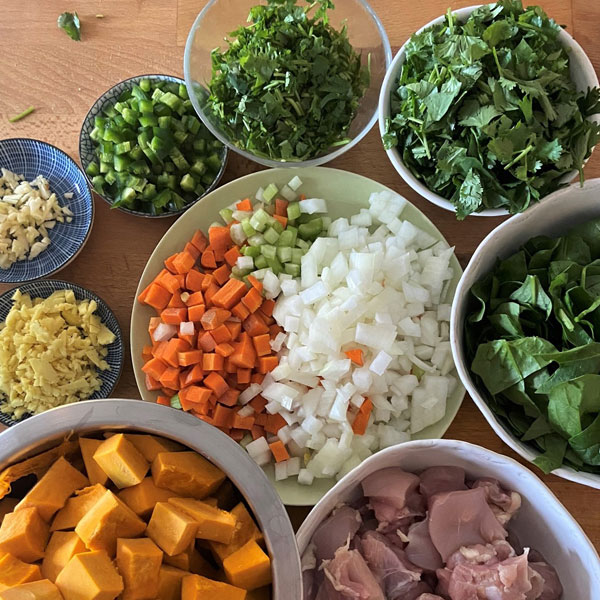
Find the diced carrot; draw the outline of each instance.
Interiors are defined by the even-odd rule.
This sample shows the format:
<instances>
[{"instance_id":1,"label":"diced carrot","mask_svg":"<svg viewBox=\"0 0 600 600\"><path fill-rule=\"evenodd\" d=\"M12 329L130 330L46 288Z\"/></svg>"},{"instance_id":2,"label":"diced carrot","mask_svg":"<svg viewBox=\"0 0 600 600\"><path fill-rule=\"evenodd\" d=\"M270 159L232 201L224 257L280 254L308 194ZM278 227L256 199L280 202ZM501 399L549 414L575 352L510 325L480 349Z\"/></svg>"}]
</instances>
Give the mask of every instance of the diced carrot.
<instances>
[{"instance_id":1,"label":"diced carrot","mask_svg":"<svg viewBox=\"0 0 600 600\"><path fill-rule=\"evenodd\" d=\"M285 420L279 413L271 415L267 415L267 421L264 426L266 431L270 433L275 434L283 427L287 424Z\"/></svg>"},{"instance_id":2,"label":"diced carrot","mask_svg":"<svg viewBox=\"0 0 600 600\"><path fill-rule=\"evenodd\" d=\"M234 346L235 351L230 357L232 363L241 368L251 369L255 366L256 356L256 352L250 336L246 333L241 333L239 340Z\"/></svg>"},{"instance_id":3,"label":"diced carrot","mask_svg":"<svg viewBox=\"0 0 600 600\"><path fill-rule=\"evenodd\" d=\"M194 234L191 240L191 244L192 244L202 253L208 245L208 241L205 235L201 230L197 230Z\"/></svg>"},{"instance_id":4,"label":"diced carrot","mask_svg":"<svg viewBox=\"0 0 600 600\"><path fill-rule=\"evenodd\" d=\"M199 335L195 332L194 334L190 335L185 335L179 334L179 338L186 342L187 343L189 348L195 348L197 344L197 335Z\"/></svg>"},{"instance_id":5,"label":"diced carrot","mask_svg":"<svg viewBox=\"0 0 600 600\"><path fill-rule=\"evenodd\" d=\"M205 307L202 303L197 305L191 306L188 309L188 320L197 323L199 323L205 311Z\"/></svg>"},{"instance_id":6,"label":"diced carrot","mask_svg":"<svg viewBox=\"0 0 600 600\"><path fill-rule=\"evenodd\" d=\"M242 256L237 246L234 246L225 253L224 257L227 264L232 267L236 264L238 257Z\"/></svg>"},{"instance_id":7,"label":"diced carrot","mask_svg":"<svg viewBox=\"0 0 600 600\"><path fill-rule=\"evenodd\" d=\"M191 349L189 343L182 339L178 338L171 338L167 343L167 345L161 355L161 359L170 366L175 368L179 366L179 353L184 352Z\"/></svg>"},{"instance_id":8,"label":"diced carrot","mask_svg":"<svg viewBox=\"0 0 600 600\"><path fill-rule=\"evenodd\" d=\"M274 458L275 458L276 462L282 462L290 458L289 454L285 446L281 440L277 440L269 445Z\"/></svg>"},{"instance_id":9,"label":"diced carrot","mask_svg":"<svg viewBox=\"0 0 600 600\"><path fill-rule=\"evenodd\" d=\"M267 317L271 317L272 316L275 305L275 301L271 299L268 299L264 300L260 308L260 312Z\"/></svg>"},{"instance_id":10,"label":"diced carrot","mask_svg":"<svg viewBox=\"0 0 600 600\"><path fill-rule=\"evenodd\" d=\"M190 369L186 368L184 368L179 370L178 382L177 389L180 390L184 387L185 387L185 383L188 373Z\"/></svg>"},{"instance_id":11,"label":"diced carrot","mask_svg":"<svg viewBox=\"0 0 600 600\"><path fill-rule=\"evenodd\" d=\"M228 436L230 436L232 440L237 441L235 442L240 443L244 437L246 435L247 431L240 429L232 428L229 432Z\"/></svg>"},{"instance_id":12,"label":"diced carrot","mask_svg":"<svg viewBox=\"0 0 600 600\"><path fill-rule=\"evenodd\" d=\"M188 253L193 257L195 262L199 257L200 257L201 253L191 242L188 242L184 247L184 252Z\"/></svg>"},{"instance_id":13,"label":"diced carrot","mask_svg":"<svg viewBox=\"0 0 600 600\"><path fill-rule=\"evenodd\" d=\"M265 356L258 359L258 369L259 373L263 373L265 374L269 372L275 368L278 364L279 360L277 356L272 355L270 356Z\"/></svg>"},{"instance_id":14,"label":"diced carrot","mask_svg":"<svg viewBox=\"0 0 600 600\"><path fill-rule=\"evenodd\" d=\"M263 301L263 299L259 291L255 287L251 287L249 291L245 294L241 301L248 309L252 313L256 312L261 305Z\"/></svg>"},{"instance_id":15,"label":"diced carrot","mask_svg":"<svg viewBox=\"0 0 600 600\"><path fill-rule=\"evenodd\" d=\"M249 198L245 198L236 204L236 209L239 211L252 211L252 206L251 202Z\"/></svg>"},{"instance_id":16,"label":"diced carrot","mask_svg":"<svg viewBox=\"0 0 600 600\"><path fill-rule=\"evenodd\" d=\"M187 306L186 305L181 298L181 290L178 289L171 297L171 298L167 306L167 308L184 308Z\"/></svg>"},{"instance_id":17,"label":"diced carrot","mask_svg":"<svg viewBox=\"0 0 600 600\"><path fill-rule=\"evenodd\" d=\"M240 394L240 391L229 387L226 392L222 394L219 398L219 402L227 406L236 406L238 398Z\"/></svg>"},{"instance_id":18,"label":"diced carrot","mask_svg":"<svg viewBox=\"0 0 600 600\"><path fill-rule=\"evenodd\" d=\"M287 216L287 208L289 203L285 200L280 198L276 198L275 203L275 215L282 216Z\"/></svg>"},{"instance_id":19,"label":"diced carrot","mask_svg":"<svg viewBox=\"0 0 600 600\"><path fill-rule=\"evenodd\" d=\"M369 398L365 398L354 419L352 426L353 433L357 435L363 435L366 431L373 406L372 402Z\"/></svg>"},{"instance_id":20,"label":"diced carrot","mask_svg":"<svg viewBox=\"0 0 600 600\"><path fill-rule=\"evenodd\" d=\"M354 348L346 351L344 353L353 363L359 366L363 366L364 363L363 358L363 353L362 349L358 348Z\"/></svg>"},{"instance_id":21,"label":"diced carrot","mask_svg":"<svg viewBox=\"0 0 600 600\"><path fill-rule=\"evenodd\" d=\"M224 361L223 357L215 353L206 353L206 351L203 355L203 361L202 363L204 371L218 371L222 370L224 365Z\"/></svg>"},{"instance_id":22,"label":"diced carrot","mask_svg":"<svg viewBox=\"0 0 600 600\"><path fill-rule=\"evenodd\" d=\"M211 390L205 387L195 385L191 385L179 391L179 397L183 410L187 411L193 409L203 413L207 411L201 406L197 406L200 405L207 406L211 394Z\"/></svg>"},{"instance_id":23,"label":"diced carrot","mask_svg":"<svg viewBox=\"0 0 600 600\"><path fill-rule=\"evenodd\" d=\"M230 344L226 342L218 344L215 348L215 352L224 358L230 356L235 351L234 347Z\"/></svg>"},{"instance_id":24,"label":"diced carrot","mask_svg":"<svg viewBox=\"0 0 600 600\"><path fill-rule=\"evenodd\" d=\"M260 315L256 313L251 313L247 318L243 320L242 325L243 329L252 337L264 334L269 333L269 329Z\"/></svg>"},{"instance_id":25,"label":"diced carrot","mask_svg":"<svg viewBox=\"0 0 600 600\"><path fill-rule=\"evenodd\" d=\"M213 352L216 346L214 339L211 334L207 331L198 336L198 347L205 352Z\"/></svg>"},{"instance_id":26,"label":"diced carrot","mask_svg":"<svg viewBox=\"0 0 600 600\"><path fill-rule=\"evenodd\" d=\"M212 274L213 273L206 273L205 271L205 276L202 283L202 291L204 292L210 287L214 280Z\"/></svg>"},{"instance_id":27,"label":"diced carrot","mask_svg":"<svg viewBox=\"0 0 600 600\"><path fill-rule=\"evenodd\" d=\"M166 396L159 395L157 398L156 402L159 404L166 406L170 406L170 398Z\"/></svg>"},{"instance_id":28,"label":"diced carrot","mask_svg":"<svg viewBox=\"0 0 600 600\"><path fill-rule=\"evenodd\" d=\"M262 357L271 353L270 338L268 334L261 334L263 335L256 336L252 338L253 343L258 357Z\"/></svg>"},{"instance_id":29,"label":"diced carrot","mask_svg":"<svg viewBox=\"0 0 600 600\"><path fill-rule=\"evenodd\" d=\"M214 281L212 281L209 286L204 292L204 294L205 300L208 305L211 305L213 296L220 290L219 285Z\"/></svg>"},{"instance_id":30,"label":"diced carrot","mask_svg":"<svg viewBox=\"0 0 600 600\"><path fill-rule=\"evenodd\" d=\"M209 236L209 243L213 250L219 250L226 251L232 244L231 235L229 230L226 226L220 227L214 226L209 228L208 232Z\"/></svg>"},{"instance_id":31,"label":"diced carrot","mask_svg":"<svg viewBox=\"0 0 600 600\"><path fill-rule=\"evenodd\" d=\"M288 220L286 216L283 216L275 214L274 213L273 218L276 220L285 228L287 227L287 222Z\"/></svg>"},{"instance_id":32,"label":"diced carrot","mask_svg":"<svg viewBox=\"0 0 600 600\"><path fill-rule=\"evenodd\" d=\"M180 287L178 279L171 273L167 269L163 269L154 281L163 287L173 295Z\"/></svg>"},{"instance_id":33,"label":"diced carrot","mask_svg":"<svg viewBox=\"0 0 600 600\"><path fill-rule=\"evenodd\" d=\"M204 314L201 319L201 323L202 327L206 330L215 330L231 317L231 312L227 310L220 308L209 308Z\"/></svg>"},{"instance_id":34,"label":"diced carrot","mask_svg":"<svg viewBox=\"0 0 600 600\"><path fill-rule=\"evenodd\" d=\"M176 279L178 282L180 288L184 288L185 286L185 282L186 274L183 274L179 273L173 275Z\"/></svg>"},{"instance_id":35,"label":"diced carrot","mask_svg":"<svg viewBox=\"0 0 600 600\"><path fill-rule=\"evenodd\" d=\"M153 354L153 347L148 345L144 345L142 351L142 357L144 361L150 360L152 358Z\"/></svg>"},{"instance_id":36,"label":"diced carrot","mask_svg":"<svg viewBox=\"0 0 600 600\"><path fill-rule=\"evenodd\" d=\"M211 334L216 343L218 344L231 341L232 338L229 330L224 323L217 327L213 330L211 330Z\"/></svg>"},{"instance_id":37,"label":"diced carrot","mask_svg":"<svg viewBox=\"0 0 600 600\"><path fill-rule=\"evenodd\" d=\"M233 427L238 429L251 430L254 425L255 421L255 417L251 415L243 417L236 413L233 419Z\"/></svg>"},{"instance_id":38,"label":"diced carrot","mask_svg":"<svg viewBox=\"0 0 600 600\"><path fill-rule=\"evenodd\" d=\"M249 403L249 405L253 408L256 413L261 413L264 409L267 403L267 400L262 397L261 395L256 395Z\"/></svg>"},{"instance_id":39,"label":"diced carrot","mask_svg":"<svg viewBox=\"0 0 600 600\"><path fill-rule=\"evenodd\" d=\"M228 328L230 332L230 338L233 340L237 339L241 331L241 322L228 320L223 324Z\"/></svg>"},{"instance_id":40,"label":"diced carrot","mask_svg":"<svg viewBox=\"0 0 600 600\"><path fill-rule=\"evenodd\" d=\"M274 339L278 334L283 332L283 329L278 325L272 325L270 326L269 327L269 332L271 339Z\"/></svg>"},{"instance_id":41,"label":"diced carrot","mask_svg":"<svg viewBox=\"0 0 600 600\"><path fill-rule=\"evenodd\" d=\"M160 380L160 378L163 373L167 368L167 364L160 359L154 358L144 364L142 368L143 372L151 377L156 380Z\"/></svg>"},{"instance_id":42,"label":"diced carrot","mask_svg":"<svg viewBox=\"0 0 600 600\"><path fill-rule=\"evenodd\" d=\"M145 296L144 302L159 311L163 310L167 305L172 295L165 289L154 282L149 288Z\"/></svg>"},{"instance_id":43,"label":"diced carrot","mask_svg":"<svg viewBox=\"0 0 600 600\"><path fill-rule=\"evenodd\" d=\"M265 413L260 413L255 416L255 421L256 425L258 425L264 428L267 424L269 415Z\"/></svg>"},{"instance_id":44,"label":"diced carrot","mask_svg":"<svg viewBox=\"0 0 600 600\"><path fill-rule=\"evenodd\" d=\"M215 426L222 427L230 427L232 421L235 414L232 409L222 405L218 404L215 409L213 417L213 422Z\"/></svg>"},{"instance_id":45,"label":"diced carrot","mask_svg":"<svg viewBox=\"0 0 600 600\"><path fill-rule=\"evenodd\" d=\"M169 367L161 374L159 380L163 387L167 387L175 389L179 389L179 375L180 371L179 368Z\"/></svg>"},{"instance_id":46,"label":"diced carrot","mask_svg":"<svg viewBox=\"0 0 600 600\"><path fill-rule=\"evenodd\" d=\"M250 274L248 277L248 281L251 285L254 288L260 293L262 294L263 288L263 283Z\"/></svg>"},{"instance_id":47,"label":"diced carrot","mask_svg":"<svg viewBox=\"0 0 600 600\"><path fill-rule=\"evenodd\" d=\"M197 292L201 290L202 286L202 282L205 276L205 275L196 269L191 269L187 274L185 280L185 285L186 289L192 292Z\"/></svg>"},{"instance_id":48,"label":"diced carrot","mask_svg":"<svg viewBox=\"0 0 600 600\"><path fill-rule=\"evenodd\" d=\"M249 316L250 312L246 306L241 302L237 303L231 310L233 315L242 321L246 319Z\"/></svg>"},{"instance_id":49,"label":"diced carrot","mask_svg":"<svg viewBox=\"0 0 600 600\"><path fill-rule=\"evenodd\" d=\"M265 432L263 427L260 426L255 424L251 429L251 433L253 440L255 440L265 436Z\"/></svg>"},{"instance_id":50,"label":"diced carrot","mask_svg":"<svg viewBox=\"0 0 600 600\"><path fill-rule=\"evenodd\" d=\"M215 306L228 309L233 308L241 299L245 294L247 290L246 284L242 281L230 278L220 290L213 296L212 301Z\"/></svg>"},{"instance_id":51,"label":"diced carrot","mask_svg":"<svg viewBox=\"0 0 600 600\"><path fill-rule=\"evenodd\" d=\"M251 375L251 383L262 384L263 381L265 377L265 374L257 373L256 372Z\"/></svg>"},{"instance_id":52,"label":"diced carrot","mask_svg":"<svg viewBox=\"0 0 600 600\"><path fill-rule=\"evenodd\" d=\"M145 300L147 296L148 292L150 288L154 283L155 282L152 282L138 295L137 300L141 303L145 303Z\"/></svg>"},{"instance_id":53,"label":"diced carrot","mask_svg":"<svg viewBox=\"0 0 600 600\"><path fill-rule=\"evenodd\" d=\"M171 273L175 273L177 272L173 264L176 258L178 253L176 253L167 258L164 262L164 263L166 267Z\"/></svg>"},{"instance_id":54,"label":"diced carrot","mask_svg":"<svg viewBox=\"0 0 600 600\"><path fill-rule=\"evenodd\" d=\"M212 250L207 248L201 255L201 265L206 268L210 268L214 269L217 266L214 253Z\"/></svg>"},{"instance_id":55,"label":"diced carrot","mask_svg":"<svg viewBox=\"0 0 600 600\"><path fill-rule=\"evenodd\" d=\"M231 270L225 263L213 271L212 275L217 283L217 284L222 286L229 278Z\"/></svg>"},{"instance_id":56,"label":"diced carrot","mask_svg":"<svg viewBox=\"0 0 600 600\"><path fill-rule=\"evenodd\" d=\"M189 307L199 305L205 305L205 300L202 291L196 291L190 294L185 304Z\"/></svg>"},{"instance_id":57,"label":"diced carrot","mask_svg":"<svg viewBox=\"0 0 600 600\"><path fill-rule=\"evenodd\" d=\"M154 357L159 358L163 361L163 354L165 350L168 346L168 341L161 341L163 342L158 342L156 343L153 351L154 353Z\"/></svg>"},{"instance_id":58,"label":"diced carrot","mask_svg":"<svg viewBox=\"0 0 600 600\"><path fill-rule=\"evenodd\" d=\"M181 352L178 354L179 366L185 367L193 365L202 362L202 358L203 354L201 350L190 350L185 352Z\"/></svg>"},{"instance_id":59,"label":"diced carrot","mask_svg":"<svg viewBox=\"0 0 600 600\"><path fill-rule=\"evenodd\" d=\"M147 390L150 391L154 391L158 390L162 387L159 381L150 375L146 373L145 376L145 385Z\"/></svg>"},{"instance_id":60,"label":"diced carrot","mask_svg":"<svg viewBox=\"0 0 600 600\"><path fill-rule=\"evenodd\" d=\"M250 369L238 368L237 371L237 380L239 384L246 384L250 383L251 371Z\"/></svg>"},{"instance_id":61,"label":"diced carrot","mask_svg":"<svg viewBox=\"0 0 600 600\"><path fill-rule=\"evenodd\" d=\"M187 308L165 308L161 313L161 318L165 324L169 324L178 325L183 322L187 320Z\"/></svg>"},{"instance_id":62,"label":"diced carrot","mask_svg":"<svg viewBox=\"0 0 600 600\"><path fill-rule=\"evenodd\" d=\"M217 373L213 371L204 379L204 385L208 388L213 391L215 395L219 398L229 390L229 386L223 377Z\"/></svg>"},{"instance_id":63,"label":"diced carrot","mask_svg":"<svg viewBox=\"0 0 600 600\"><path fill-rule=\"evenodd\" d=\"M185 386L193 385L202 381L204 377L204 374L201 363L199 363L194 365L186 375L184 382Z\"/></svg>"}]
</instances>

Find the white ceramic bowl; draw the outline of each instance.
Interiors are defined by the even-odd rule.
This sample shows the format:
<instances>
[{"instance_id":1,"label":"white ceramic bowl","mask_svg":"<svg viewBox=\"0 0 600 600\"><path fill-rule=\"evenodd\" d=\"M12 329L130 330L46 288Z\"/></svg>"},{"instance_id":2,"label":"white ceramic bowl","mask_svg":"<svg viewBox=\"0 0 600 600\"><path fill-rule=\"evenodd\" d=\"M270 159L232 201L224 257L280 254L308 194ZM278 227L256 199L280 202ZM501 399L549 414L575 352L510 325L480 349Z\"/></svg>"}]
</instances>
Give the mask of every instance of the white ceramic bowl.
<instances>
[{"instance_id":1,"label":"white ceramic bowl","mask_svg":"<svg viewBox=\"0 0 600 600\"><path fill-rule=\"evenodd\" d=\"M463 335L465 318L469 305L469 293L472 286L492 269L498 257L505 259L531 238L538 235L558 236L564 234L572 227L588 220L600 217L600 179L587 180L583 188L575 184L551 194L542 203L535 205L522 214L514 216L503 223L490 233L481 243L475 252L459 283L452 306L450 340L454 359L458 373L467 391L494 430L504 442L525 459L532 461L538 456L539 452L521 441L506 429L489 407L486 401L476 386L470 372L466 358ZM557 476L595 488L600 489L600 475L576 471L569 467L563 467L552 472Z\"/></svg>"},{"instance_id":2,"label":"white ceramic bowl","mask_svg":"<svg viewBox=\"0 0 600 600\"><path fill-rule=\"evenodd\" d=\"M583 91L599 85L598 77L590 60L582 48L569 33L563 29L558 37L570 53L570 72L577 89ZM405 51L408 39L400 49L394 58L386 74L381 90L379 100L379 124L381 136L385 133L386 120L391 117L390 108L390 98L405 59ZM447 210L455 212L455 207L449 200L429 190L422 181L415 177L405 165L398 150L394 147L386 151L393 166L411 188L432 203ZM473 11L483 5L476 5L452 11L459 20L464 22ZM486 209L480 212L473 213L474 216L496 217L510 214L504 209ZM430 27L442 23L446 15L442 15L427 24L417 31L415 35ZM573 171L562 178L563 183L569 183L574 177L577 171ZM600 122L600 116L596 115L594 119Z\"/></svg>"},{"instance_id":3,"label":"white ceramic bowl","mask_svg":"<svg viewBox=\"0 0 600 600\"><path fill-rule=\"evenodd\" d=\"M509 530L514 532L522 545L533 548L541 552L547 562L556 568L564 589L563 599L590 600L600 598L600 559L590 540L575 520L542 481L526 468L509 458L475 445L460 441L442 439L407 442L384 450L369 458L345 477L325 495L309 514L297 534L299 549L303 553L316 529L338 503L353 499L361 493L359 483L371 473L390 466L398 466L408 471L418 471L429 467L449 465L463 467L470 477L492 477L497 479L507 488L518 492L522 497L522 507L512 521Z\"/></svg>"}]
</instances>

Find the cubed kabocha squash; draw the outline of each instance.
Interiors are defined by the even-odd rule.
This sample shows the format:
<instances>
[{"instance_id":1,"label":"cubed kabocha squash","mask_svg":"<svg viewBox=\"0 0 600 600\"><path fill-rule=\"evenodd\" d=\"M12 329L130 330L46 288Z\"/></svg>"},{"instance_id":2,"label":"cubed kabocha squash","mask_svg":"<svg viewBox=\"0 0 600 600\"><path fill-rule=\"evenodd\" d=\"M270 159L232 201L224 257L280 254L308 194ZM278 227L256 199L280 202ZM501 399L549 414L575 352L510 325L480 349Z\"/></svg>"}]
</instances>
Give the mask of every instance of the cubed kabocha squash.
<instances>
[{"instance_id":1,"label":"cubed kabocha squash","mask_svg":"<svg viewBox=\"0 0 600 600\"><path fill-rule=\"evenodd\" d=\"M246 600L247 596L247 590L236 587L224 582L217 581L203 577L199 575L190 575L182 579L181 600L204 600L208 598L212 598L220 600Z\"/></svg>"},{"instance_id":2,"label":"cubed kabocha squash","mask_svg":"<svg viewBox=\"0 0 600 600\"><path fill-rule=\"evenodd\" d=\"M155 506L146 531L146 535L150 538L169 556L173 556L181 553L188 549L194 540L197 528L197 523L193 518L166 502L158 502Z\"/></svg>"},{"instance_id":3,"label":"cubed kabocha squash","mask_svg":"<svg viewBox=\"0 0 600 600\"><path fill-rule=\"evenodd\" d=\"M134 486L122 490L116 495L126 504L139 516L145 519L150 516L154 507L157 502L166 502L172 497L176 496L175 492L162 488L156 486L152 477L145 477L142 482Z\"/></svg>"},{"instance_id":4,"label":"cubed kabocha squash","mask_svg":"<svg viewBox=\"0 0 600 600\"><path fill-rule=\"evenodd\" d=\"M256 589L270 584L272 580L270 558L254 540L250 540L244 545L236 551L224 559L223 566L227 580L234 585L249 590Z\"/></svg>"},{"instance_id":5,"label":"cubed kabocha squash","mask_svg":"<svg viewBox=\"0 0 600 600\"><path fill-rule=\"evenodd\" d=\"M131 442L126 438L124 434L117 434L103 441L95 451L93 457L112 482L121 489L133 486L141 483L149 469L149 463Z\"/></svg>"},{"instance_id":6,"label":"cubed kabocha squash","mask_svg":"<svg viewBox=\"0 0 600 600\"><path fill-rule=\"evenodd\" d=\"M43 577L54 582L59 574L73 556L87 551L85 544L74 531L55 531L51 536L48 544L46 548L45 556L42 563L41 569Z\"/></svg>"},{"instance_id":7,"label":"cubed kabocha squash","mask_svg":"<svg viewBox=\"0 0 600 600\"><path fill-rule=\"evenodd\" d=\"M25 562L34 562L44 557L44 553L49 534L49 526L42 518L37 508L33 507L26 507L5 515L0 529L0 551L8 553Z\"/></svg>"},{"instance_id":8,"label":"cubed kabocha squash","mask_svg":"<svg viewBox=\"0 0 600 600\"><path fill-rule=\"evenodd\" d=\"M158 589L160 568L162 563L163 553L150 538L139 538L137 539L117 539L116 565L124 581L124 589L122 595L122 600L154 600Z\"/></svg>"},{"instance_id":9,"label":"cubed kabocha squash","mask_svg":"<svg viewBox=\"0 0 600 600\"><path fill-rule=\"evenodd\" d=\"M25 583L4 591L0 592L0 600L64 600L57 586L52 582L46 579L35 581L36 582Z\"/></svg>"},{"instance_id":10,"label":"cubed kabocha squash","mask_svg":"<svg viewBox=\"0 0 600 600\"><path fill-rule=\"evenodd\" d=\"M29 564L20 560L11 554L5 553L0 553L0 590L9 589L24 583L36 581L42 579L42 575L39 565Z\"/></svg>"},{"instance_id":11,"label":"cubed kabocha squash","mask_svg":"<svg viewBox=\"0 0 600 600\"><path fill-rule=\"evenodd\" d=\"M126 434L126 438L131 442L150 464L151 464L159 453L164 452L173 452L185 450L181 444L171 440L147 434Z\"/></svg>"},{"instance_id":12,"label":"cubed kabocha squash","mask_svg":"<svg viewBox=\"0 0 600 600\"><path fill-rule=\"evenodd\" d=\"M89 550L103 550L113 558L116 552L117 539L121 537L138 537L145 531L146 525L128 506L108 489L101 498L79 522L74 529Z\"/></svg>"},{"instance_id":13,"label":"cubed kabocha squash","mask_svg":"<svg viewBox=\"0 0 600 600\"><path fill-rule=\"evenodd\" d=\"M87 475L91 485L98 484L106 486L108 482L108 477L101 467L93 458L94 453L103 442L104 441L91 438L79 438L79 443L82 457L84 462Z\"/></svg>"},{"instance_id":14,"label":"cubed kabocha squash","mask_svg":"<svg viewBox=\"0 0 600 600\"><path fill-rule=\"evenodd\" d=\"M231 514L236 517L236 528L232 540L229 544L225 544L217 542L209 542L209 546L213 554L219 563L222 563L225 558L240 548L250 540L262 541L263 537L254 520L244 504L241 502L231 510Z\"/></svg>"},{"instance_id":15,"label":"cubed kabocha squash","mask_svg":"<svg viewBox=\"0 0 600 600\"><path fill-rule=\"evenodd\" d=\"M67 499L77 490L89 486L89 479L70 464L64 457L59 457L41 478L16 506L16 510L31 507L36 507L43 520L49 521L56 512L65 506Z\"/></svg>"},{"instance_id":16,"label":"cubed kabocha squash","mask_svg":"<svg viewBox=\"0 0 600 600\"><path fill-rule=\"evenodd\" d=\"M225 479L225 473L207 460L193 451L186 452L164 452L157 455L152 464L152 474L155 484L159 487L168 489L183 497L189 497L197 499L202 499L216 491Z\"/></svg>"},{"instance_id":17,"label":"cubed kabocha squash","mask_svg":"<svg viewBox=\"0 0 600 600\"><path fill-rule=\"evenodd\" d=\"M75 555L59 574L56 580L56 584L65 600L113 600L121 594L124 588L123 580L107 553L103 551L93 551Z\"/></svg>"},{"instance_id":18,"label":"cubed kabocha squash","mask_svg":"<svg viewBox=\"0 0 600 600\"><path fill-rule=\"evenodd\" d=\"M174 497L168 500L175 507L191 516L198 524L196 537L201 539L215 541L227 544L231 543L237 523L237 519L233 514L207 504L202 501L186 498Z\"/></svg>"},{"instance_id":19,"label":"cubed kabocha squash","mask_svg":"<svg viewBox=\"0 0 600 600\"><path fill-rule=\"evenodd\" d=\"M159 579L157 600L181 600L182 579L190 575L190 573L175 567L168 565L161 565L159 573Z\"/></svg>"},{"instance_id":20,"label":"cubed kabocha squash","mask_svg":"<svg viewBox=\"0 0 600 600\"><path fill-rule=\"evenodd\" d=\"M75 492L75 495L68 499L64 507L58 511L51 524L50 531L73 529L78 523L100 499L104 495L107 490L102 484L96 484L82 489Z\"/></svg>"}]
</instances>

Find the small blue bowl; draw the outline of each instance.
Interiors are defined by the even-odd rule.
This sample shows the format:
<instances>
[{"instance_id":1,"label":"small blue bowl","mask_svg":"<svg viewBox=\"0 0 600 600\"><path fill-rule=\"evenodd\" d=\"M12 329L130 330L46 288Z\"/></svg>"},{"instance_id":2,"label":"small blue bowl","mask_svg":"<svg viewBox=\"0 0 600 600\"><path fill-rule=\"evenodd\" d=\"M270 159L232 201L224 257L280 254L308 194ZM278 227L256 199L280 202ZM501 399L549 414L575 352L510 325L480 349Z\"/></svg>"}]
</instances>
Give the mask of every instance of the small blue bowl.
<instances>
[{"instance_id":1,"label":"small blue bowl","mask_svg":"<svg viewBox=\"0 0 600 600\"><path fill-rule=\"evenodd\" d=\"M51 192L56 193L60 204L69 208L74 214L72 223L59 223L48 233L51 240L49 247L32 260L23 260L15 262L9 269L0 269L0 283L10 283L17 284L34 280L54 274L74 259L84 246L90 234L94 215L94 207L91 189L84 174L77 164L63 151L52 145L38 140L25 138L0 139L0 166L24 177L28 182L41 175L49 181ZM64 193L74 193L70 200L64 198Z\"/></svg>"},{"instance_id":2,"label":"small blue bowl","mask_svg":"<svg viewBox=\"0 0 600 600\"><path fill-rule=\"evenodd\" d=\"M12 296L18 288L22 294L27 294L34 298L48 298L54 291L68 289L73 290L76 300L96 300L97 308L95 312L101 320L116 336L114 342L107 346L108 353L105 359L111 369L97 372L102 382L101 388L87 399L101 399L110 397L112 392L117 384L123 369L124 353L122 333L118 322L114 314L105 302L94 293L78 285L59 280L44 280L20 285L0 295L0 324L5 321L9 312L13 305ZM13 420L9 415L0 412L0 423L11 426L32 415L26 415L18 421ZM0 405L4 402L0 399Z\"/></svg>"}]
</instances>

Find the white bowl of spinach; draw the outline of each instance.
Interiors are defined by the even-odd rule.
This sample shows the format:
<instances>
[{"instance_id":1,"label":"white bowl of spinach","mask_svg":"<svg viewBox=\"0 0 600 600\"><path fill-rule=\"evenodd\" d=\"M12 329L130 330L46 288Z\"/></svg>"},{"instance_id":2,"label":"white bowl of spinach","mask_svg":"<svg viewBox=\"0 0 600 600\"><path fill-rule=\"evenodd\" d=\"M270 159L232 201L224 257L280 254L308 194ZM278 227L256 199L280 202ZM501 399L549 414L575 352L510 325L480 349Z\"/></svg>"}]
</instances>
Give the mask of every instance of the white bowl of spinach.
<instances>
[{"instance_id":1,"label":"white bowl of spinach","mask_svg":"<svg viewBox=\"0 0 600 600\"><path fill-rule=\"evenodd\" d=\"M524 213L510 218L489 234L479 246L465 271L456 291L451 320L451 345L458 373L466 389L497 434L516 452L542 469L567 479L600 489L600 178L560 190Z\"/></svg>"},{"instance_id":2,"label":"white bowl of spinach","mask_svg":"<svg viewBox=\"0 0 600 600\"><path fill-rule=\"evenodd\" d=\"M520 0L501 0L496 4L474 6L447 13L423 27L402 46L389 69L380 94L380 130L389 158L396 169L412 188L434 204L456 212L458 220L469 215L495 216L519 213L572 180L578 174L583 180L582 167L600 136L600 93L597 76L589 59L579 44L538 7L523 9Z\"/></svg>"}]
</instances>

